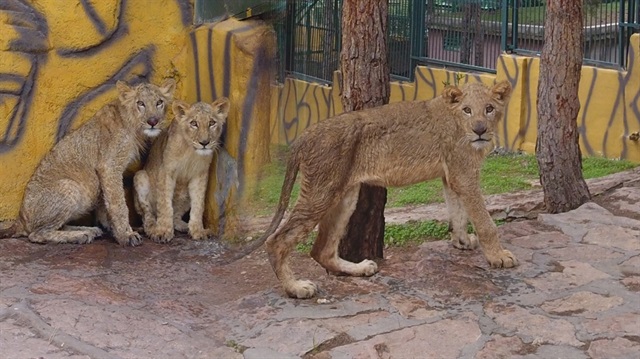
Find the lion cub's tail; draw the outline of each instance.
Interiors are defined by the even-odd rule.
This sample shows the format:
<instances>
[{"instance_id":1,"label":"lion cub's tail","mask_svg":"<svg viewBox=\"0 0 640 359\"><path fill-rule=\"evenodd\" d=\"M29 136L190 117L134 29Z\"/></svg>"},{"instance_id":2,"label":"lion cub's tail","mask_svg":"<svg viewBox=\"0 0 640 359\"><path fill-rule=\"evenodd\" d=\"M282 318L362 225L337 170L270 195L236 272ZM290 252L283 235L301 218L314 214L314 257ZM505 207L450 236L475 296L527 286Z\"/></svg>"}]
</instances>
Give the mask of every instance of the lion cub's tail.
<instances>
[{"instance_id":1,"label":"lion cub's tail","mask_svg":"<svg viewBox=\"0 0 640 359\"><path fill-rule=\"evenodd\" d=\"M13 223L8 227L4 228L0 228L0 238L5 238L25 236L27 235L24 228L20 219L13 221Z\"/></svg>"},{"instance_id":2,"label":"lion cub's tail","mask_svg":"<svg viewBox=\"0 0 640 359\"><path fill-rule=\"evenodd\" d=\"M300 163L298 153L293 149L288 161L284 180L276 213L269 227L262 237L244 246L230 257L223 261L223 263L229 263L239 259L251 253L263 244L269 236L275 232L283 218L290 201L292 191L298 172Z\"/></svg>"},{"instance_id":3,"label":"lion cub's tail","mask_svg":"<svg viewBox=\"0 0 640 359\"><path fill-rule=\"evenodd\" d=\"M268 229L260 240L263 243L269 236L275 232L282 220L285 212L288 207L290 200L292 191L297 175L299 168L299 158L298 153L294 151L288 161L284 180L276 213Z\"/></svg>"}]
</instances>

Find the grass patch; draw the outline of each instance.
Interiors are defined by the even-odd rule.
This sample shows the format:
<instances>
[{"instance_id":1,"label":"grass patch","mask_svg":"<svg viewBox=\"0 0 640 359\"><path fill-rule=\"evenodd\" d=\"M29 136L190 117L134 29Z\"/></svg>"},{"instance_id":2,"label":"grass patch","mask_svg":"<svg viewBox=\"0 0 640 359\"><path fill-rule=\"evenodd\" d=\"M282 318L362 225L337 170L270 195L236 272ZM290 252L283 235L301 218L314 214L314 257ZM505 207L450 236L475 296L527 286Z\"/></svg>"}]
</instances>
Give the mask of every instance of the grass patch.
<instances>
[{"instance_id":1,"label":"grass patch","mask_svg":"<svg viewBox=\"0 0 640 359\"><path fill-rule=\"evenodd\" d=\"M416 244L424 242L426 240L439 240L449 238L448 223L432 220L426 221L410 222L403 224L389 224L385 225L384 242L385 246L405 246L409 244Z\"/></svg>"},{"instance_id":2,"label":"grass patch","mask_svg":"<svg viewBox=\"0 0 640 359\"><path fill-rule=\"evenodd\" d=\"M638 166L638 164L624 160L611 160L599 157L588 157L583 159L583 175L585 179L596 178L631 169Z\"/></svg>"}]
</instances>

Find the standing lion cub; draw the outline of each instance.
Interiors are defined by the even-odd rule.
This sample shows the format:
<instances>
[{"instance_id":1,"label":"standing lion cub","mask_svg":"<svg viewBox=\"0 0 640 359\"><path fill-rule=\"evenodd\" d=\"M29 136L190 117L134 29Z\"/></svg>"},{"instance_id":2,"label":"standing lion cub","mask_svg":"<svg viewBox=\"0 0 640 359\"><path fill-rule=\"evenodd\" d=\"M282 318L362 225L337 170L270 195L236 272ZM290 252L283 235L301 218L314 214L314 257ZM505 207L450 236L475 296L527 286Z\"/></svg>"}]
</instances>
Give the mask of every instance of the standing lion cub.
<instances>
[{"instance_id":1,"label":"standing lion cub","mask_svg":"<svg viewBox=\"0 0 640 359\"><path fill-rule=\"evenodd\" d=\"M172 105L175 118L166 132L162 134L152 146L148 161L143 170L137 172L134 177L135 197L135 206L138 213L142 216L145 233L154 241L164 243L168 242L174 237L174 226L177 231L188 232L192 238L200 240L209 238L213 234L204 228L203 219L206 190L208 181L209 168L213 158L214 151L218 148L220 136L229 111L229 102L227 98L220 98L211 104L200 102L190 105L177 99ZM190 209L189 224L183 222L182 217Z\"/></svg>"},{"instance_id":2,"label":"standing lion cub","mask_svg":"<svg viewBox=\"0 0 640 359\"><path fill-rule=\"evenodd\" d=\"M473 223L484 255L492 267L512 267L518 264L516 258L499 244L497 229L485 207L480 187L479 173L485 156L492 147L497 123L502 118L511 90L509 82L502 82L488 88L481 84L468 84L461 88L447 86L441 96L427 101L400 102L370 109L342 114L320 122L307 130L292 144L278 208L270 227L264 236L270 263L288 295L297 298L311 298L316 292L316 284L307 280L297 280L289 266L289 255L298 243L307 238L310 231L319 223L319 233L310 255L328 271L355 276L370 276L378 271L377 264L370 260L353 263L338 257L339 240L344 236L349 219L356 206L360 185L364 183L387 187L404 186L440 177L444 184L444 191L453 228L452 243L456 248L471 249L477 246L478 239L467 234L468 217ZM302 174L299 198L286 221L278 228L289 202L292 188L298 171Z\"/></svg>"},{"instance_id":3,"label":"standing lion cub","mask_svg":"<svg viewBox=\"0 0 640 359\"><path fill-rule=\"evenodd\" d=\"M81 217L99 205L106 209L110 227L117 242L122 245L139 245L142 237L130 227L123 185L123 173L128 165L137 158L145 143L145 138L159 136L164 120L166 107L172 99L175 83L173 79L164 82L160 87L147 83L130 87L120 80L116 84L119 94L119 98L101 108L94 116L76 130L62 138L42 160L27 185L18 218L10 228L0 232L0 237L28 235L30 241L40 243L89 243L103 234L99 227L81 227L65 225L70 221Z\"/></svg>"}]
</instances>

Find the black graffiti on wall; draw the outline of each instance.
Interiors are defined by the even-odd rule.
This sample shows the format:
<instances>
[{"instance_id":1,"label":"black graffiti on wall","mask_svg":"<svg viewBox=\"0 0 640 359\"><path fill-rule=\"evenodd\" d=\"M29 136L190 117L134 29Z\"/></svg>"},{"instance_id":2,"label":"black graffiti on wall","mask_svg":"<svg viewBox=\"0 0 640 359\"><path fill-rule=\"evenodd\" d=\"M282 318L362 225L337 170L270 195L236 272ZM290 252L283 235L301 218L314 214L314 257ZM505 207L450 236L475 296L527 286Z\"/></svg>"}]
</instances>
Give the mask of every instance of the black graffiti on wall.
<instances>
[{"instance_id":1,"label":"black graffiti on wall","mask_svg":"<svg viewBox=\"0 0 640 359\"><path fill-rule=\"evenodd\" d=\"M47 59L46 54L48 50L48 27L45 17L26 1L22 0L3 0L0 4L0 14L6 16L7 20L6 24L12 26L17 36L9 42L10 53L5 56L15 56L27 60L29 69L27 73L5 72L0 67L0 105L9 108L8 113L1 115L8 119L4 133L0 137L0 154L9 151L17 145L24 134L27 120L36 85L36 80L41 67Z\"/></svg>"},{"instance_id":2,"label":"black graffiti on wall","mask_svg":"<svg viewBox=\"0 0 640 359\"><path fill-rule=\"evenodd\" d=\"M49 29L46 16L40 12L28 0L1 0L0 5L0 14L7 18L6 24L11 26L15 31L15 38L10 40L8 55L19 57L20 61L27 60L29 72L4 71L0 65L0 104L9 109L8 114L1 114L8 119L4 133L0 133L0 153L8 152L20 143L24 134L42 66L46 63L50 48ZM81 109L100 95L112 89L119 79L132 83L148 80L153 75L153 60L157 50L152 40L147 45L143 44L134 54L128 54L119 67L113 70L112 74L100 84L87 90L65 105L59 118L51 125L56 127L56 141L60 140L73 126ZM126 21L125 13L128 9L129 0L110 0L112 8L118 10L110 26L108 19L103 19L93 6L94 2L89 0L79 0L79 4L84 11L84 15L100 36L97 42L77 46L70 48L63 47L55 49L57 55L63 58L83 58L94 67L93 61L100 62L94 56L101 55L119 41L126 41L125 37L129 34L129 27ZM186 27L191 23L193 16L192 0L175 0L180 12L182 25Z\"/></svg>"}]
</instances>

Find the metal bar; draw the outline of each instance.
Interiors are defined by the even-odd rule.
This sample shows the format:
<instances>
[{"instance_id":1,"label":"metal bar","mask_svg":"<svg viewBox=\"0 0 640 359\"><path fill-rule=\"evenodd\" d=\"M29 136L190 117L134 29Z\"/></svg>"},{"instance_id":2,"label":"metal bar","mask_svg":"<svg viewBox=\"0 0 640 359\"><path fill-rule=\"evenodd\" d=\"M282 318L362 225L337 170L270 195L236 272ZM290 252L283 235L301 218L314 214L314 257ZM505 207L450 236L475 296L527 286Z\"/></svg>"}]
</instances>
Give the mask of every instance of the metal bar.
<instances>
[{"instance_id":1,"label":"metal bar","mask_svg":"<svg viewBox=\"0 0 640 359\"><path fill-rule=\"evenodd\" d=\"M518 2L515 0L511 0L512 6L512 20L511 18L512 24L512 49L518 48Z\"/></svg>"},{"instance_id":2,"label":"metal bar","mask_svg":"<svg viewBox=\"0 0 640 359\"><path fill-rule=\"evenodd\" d=\"M626 67L626 53L625 49L626 45L624 42L626 40L625 35L626 30L623 25L625 16L624 15L624 6L625 0L620 0L619 5L619 27L620 25L619 34L619 43L618 50L619 48L618 64L622 67Z\"/></svg>"},{"instance_id":3,"label":"metal bar","mask_svg":"<svg viewBox=\"0 0 640 359\"><path fill-rule=\"evenodd\" d=\"M295 41L295 22L296 0L287 0L286 9L285 24L284 29L285 27L285 72L291 71L294 69Z\"/></svg>"},{"instance_id":4,"label":"metal bar","mask_svg":"<svg viewBox=\"0 0 640 359\"><path fill-rule=\"evenodd\" d=\"M513 48L507 44L508 30L508 6L509 0L502 0L501 17L501 47L502 51L509 51Z\"/></svg>"},{"instance_id":5,"label":"metal bar","mask_svg":"<svg viewBox=\"0 0 640 359\"><path fill-rule=\"evenodd\" d=\"M497 71L494 69L467 64L463 64L458 62L447 61L435 59L424 57L414 58L418 63L431 64L447 67L474 71L495 74Z\"/></svg>"},{"instance_id":6,"label":"metal bar","mask_svg":"<svg viewBox=\"0 0 640 359\"><path fill-rule=\"evenodd\" d=\"M412 0L410 9L411 15L410 47L410 68L412 69L410 73L409 79L413 80L415 76L415 67L418 65L414 58L424 56L425 14L425 0Z\"/></svg>"}]
</instances>

